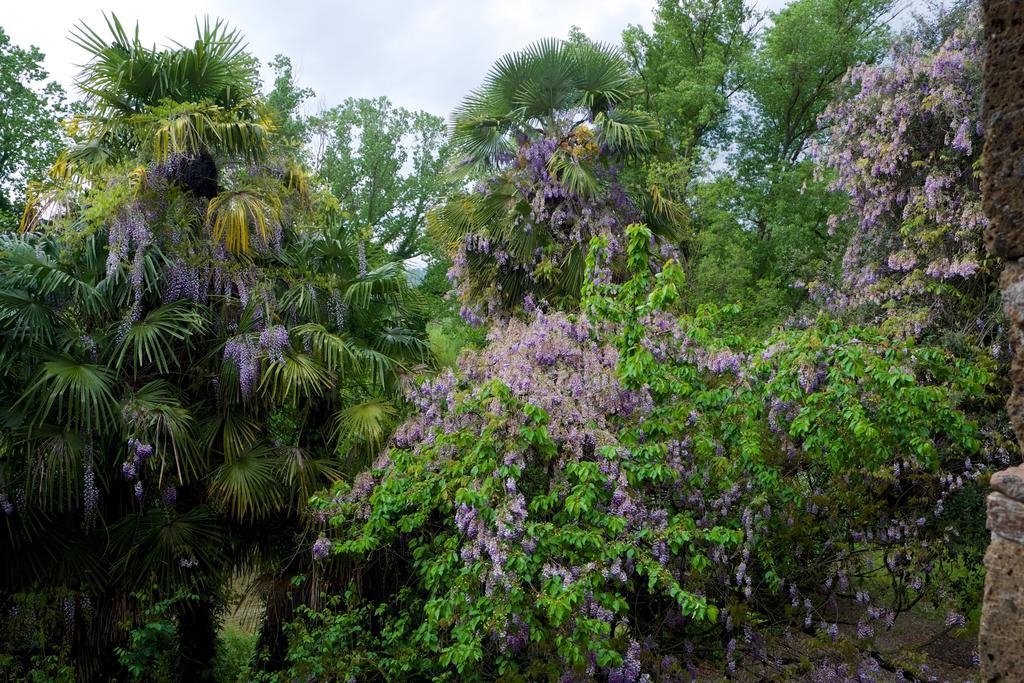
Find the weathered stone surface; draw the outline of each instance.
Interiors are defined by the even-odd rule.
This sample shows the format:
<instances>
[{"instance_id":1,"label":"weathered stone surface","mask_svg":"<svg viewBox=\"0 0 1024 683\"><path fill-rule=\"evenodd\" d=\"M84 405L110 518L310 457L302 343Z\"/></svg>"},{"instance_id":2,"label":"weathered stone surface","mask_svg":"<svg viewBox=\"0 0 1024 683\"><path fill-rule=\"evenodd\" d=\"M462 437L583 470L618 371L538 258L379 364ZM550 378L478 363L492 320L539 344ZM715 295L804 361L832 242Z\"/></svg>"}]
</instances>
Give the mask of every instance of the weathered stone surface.
<instances>
[{"instance_id":1,"label":"weathered stone surface","mask_svg":"<svg viewBox=\"0 0 1024 683\"><path fill-rule=\"evenodd\" d=\"M1018 501L1024 502L1024 465L1019 465L1001 471L996 473L991 477L990 484L991 488L1008 497Z\"/></svg>"},{"instance_id":2,"label":"weathered stone surface","mask_svg":"<svg viewBox=\"0 0 1024 683\"><path fill-rule=\"evenodd\" d=\"M1013 324L1017 326L1024 325L1024 265L1019 261L1010 261L1005 264L1000 276L999 282L1002 293L1002 301L1004 310Z\"/></svg>"},{"instance_id":3,"label":"weathered stone surface","mask_svg":"<svg viewBox=\"0 0 1024 683\"><path fill-rule=\"evenodd\" d=\"M984 609L981 619L979 642L979 651L981 655L982 680L992 682L1024 681L1024 584L1024 545L994 536L984 558L987 571L984 595Z\"/></svg>"},{"instance_id":4,"label":"weathered stone surface","mask_svg":"<svg viewBox=\"0 0 1024 683\"><path fill-rule=\"evenodd\" d=\"M993 492L988 495L987 508L987 528L995 534L1009 540L1014 541L1024 546L1024 503L1015 500L999 492Z\"/></svg>"},{"instance_id":5,"label":"weathered stone surface","mask_svg":"<svg viewBox=\"0 0 1024 683\"><path fill-rule=\"evenodd\" d=\"M1020 446L1024 450L1024 387L1018 384L1014 384L1011 394L1007 401L1006 408L1011 424ZM1016 357L1013 364L1020 367L1024 372L1024 362L1019 362Z\"/></svg>"},{"instance_id":6,"label":"weathered stone surface","mask_svg":"<svg viewBox=\"0 0 1024 683\"><path fill-rule=\"evenodd\" d=\"M1007 410L1019 444L1024 448L1024 358L1020 352L1024 345L1024 290L1024 263L1014 261L1006 263L1000 277L1003 308L1010 322L1009 329L1009 338L1012 354L1010 375L1012 391L1007 403ZM1024 235L1024 223L1019 231Z\"/></svg>"},{"instance_id":7,"label":"weathered stone surface","mask_svg":"<svg viewBox=\"0 0 1024 683\"><path fill-rule=\"evenodd\" d=\"M986 0L982 5L987 47L984 78L985 98L982 117L986 130L986 140L982 172L982 190L984 207L991 224L984 235L990 252L1008 259L1024 257L1024 144L1024 4L1018 0Z\"/></svg>"},{"instance_id":8,"label":"weathered stone surface","mask_svg":"<svg viewBox=\"0 0 1024 683\"><path fill-rule=\"evenodd\" d=\"M986 129L982 169L983 206L990 223L983 236L990 252L1008 260L1000 280L1004 309L1010 321L1009 337L1013 356L1010 373L1012 392L1007 404L1008 414L1019 442L1024 446L1024 264L1015 261L1024 257L1024 0L982 0L982 16L985 28L986 50L982 120ZM985 558L987 570L979 645L983 681L1024 681L1024 495L1024 467L1015 467L992 476L993 493L988 497L988 525L994 534Z\"/></svg>"}]
</instances>

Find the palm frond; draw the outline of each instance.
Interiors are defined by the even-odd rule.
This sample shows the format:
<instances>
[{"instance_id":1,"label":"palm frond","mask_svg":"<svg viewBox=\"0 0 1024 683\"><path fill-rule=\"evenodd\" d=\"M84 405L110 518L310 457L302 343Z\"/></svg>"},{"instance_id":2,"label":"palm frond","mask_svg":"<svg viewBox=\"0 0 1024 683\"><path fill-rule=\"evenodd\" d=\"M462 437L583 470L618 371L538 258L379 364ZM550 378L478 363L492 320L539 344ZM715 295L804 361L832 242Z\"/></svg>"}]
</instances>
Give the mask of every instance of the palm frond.
<instances>
[{"instance_id":1,"label":"palm frond","mask_svg":"<svg viewBox=\"0 0 1024 683\"><path fill-rule=\"evenodd\" d=\"M342 474L335 461L325 458L313 458L304 449L297 447L280 448L280 476L289 493L289 504L296 507L304 505L315 492L340 479Z\"/></svg>"},{"instance_id":2,"label":"palm frond","mask_svg":"<svg viewBox=\"0 0 1024 683\"><path fill-rule=\"evenodd\" d=\"M155 577L164 585L174 585L181 581L184 571L181 561L198 562L199 572L223 565L227 560L225 532L214 511L208 505L200 505L183 512L171 511L161 507L150 507L137 515L126 515L109 530L115 557L112 570L128 586L147 589Z\"/></svg>"},{"instance_id":3,"label":"palm frond","mask_svg":"<svg viewBox=\"0 0 1024 683\"><path fill-rule=\"evenodd\" d=\"M592 196L598 193L601 185L594 171L590 166L583 164L560 148L553 153L549 159L547 167L550 172L568 191L586 196Z\"/></svg>"},{"instance_id":4,"label":"palm frond","mask_svg":"<svg viewBox=\"0 0 1024 683\"><path fill-rule=\"evenodd\" d=\"M84 443L78 429L67 429L59 425L42 423L36 426L19 445L31 454L32 467L26 469L26 495L33 505L45 510L66 511L76 508L80 503Z\"/></svg>"},{"instance_id":5,"label":"palm frond","mask_svg":"<svg viewBox=\"0 0 1024 683\"><path fill-rule=\"evenodd\" d=\"M627 62L616 48L599 44L571 44L549 37L536 42L519 51L505 55L495 62L481 87L470 94L454 111L451 127L451 141L458 161L468 167L493 166L507 162L520 141L541 135L552 136L564 133L582 111L592 118L629 100L638 90L636 79ZM640 131L619 129L611 134L639 144ZM624 117L616 122L623 126L630 124Z\"/></svg>"},{"instance_id":6,"label":"palm frond","mask_svg":"<svg viewBox=\"0 0 1024 683\"><path fill-rule=\"evenodd\" d=\"M42 243L29 241L30 236L22 235L17 238L5 241L0 247L0 270L4 275L6 281L14 286L30 289L44 295L52 295L62 291L69 295L77 291L89 293L93 288L90 284L79 279L72 274L61 268L57 261L47 253Z\"/></svg>"},{"instance_id":7,"label":"palm frond","mask_svg":"<svg viewBox=\"0 0 1024 683\"><path fill-rule=\"evenodd\" d=\"M660 136L660 128L656 120L648 114L635 110L617 108L609 111L599 113L595 118L595 135L596 141L618 152L631 155L649 150Z\"/></svg>"},{"instance_id":8,"label":"palm frond","mask_svg":"<svg viewBox=\"0 0 1024 683\"><path fill-rule=\"evenodd\" d=\"M272 128L271 122L267 118L246 119L208 102L175 104L152 107L145 112L127 119L127 123L138 130L140 138L151 140L153 158L162 162L174 154L185 154L194 155L211 150L252 160L260 158L267 148L269 134Z\"/></svg>"},{"instance_id":9,"label":"palm frond","mask_svg":"<svg viewBox=\"0 0 1024 683\"><path fill-rule=\"evenodd\" d=\"M171 50L158 50L156 46L148 47L141 42L137 24L132 35L127 32L115 14L104 16L110 36L108 40L83 22L76 25L70 35L71 41L86 52L88 59L77 79L77 84L103 112L125 114L138 113L165 100L180 102L199 102L208 100L230 110L257 93L258 86L253 59L247 54L243 36L221 20L197 25L196 41L190 46L178 44Z\"/></svg>"},{"instance_id":10,"label":"palm frond","mask_svg":"<svg viewBox=\"0 0 1024 683\"><path fill-rule=\"evenodd\" d=\"M429 348L423 338L416 330L398 327L384 327L374 334L372 342L373 348L388 356L396 358L411 358L419 360L424 358L428 352Z\"/></svg>"},{"instance_id":11,"label":"palm frond","mask_svg":"<svg viewBox=\"0 0 1024 683\"><path fill-rule=\"evenodd\" d=\"M200 425L199 438L201 445L208 450L221 453L226 462L233 461L258 443L262 432L262 424L255 418L237 410L227 410L222 413L215 413L207 417Z\"/></svg>"},{"instance_id":12,"label":"palm frond","mask_svg":"<svg viewBox=\"0 0 1024 683\"><path fill-rule=\"evenodd\" d=\"M84 432L100 431L117 419L117 405L113 392L115 375L107 366L81 362L64 355L42 363L35 380L18 402L22 405L36 406L36 418L39 423L50 418L68 429L79 429Z\"/></svg>"},{"instance_id":13,"label":"palm frond","mask_svg":"<svg viewBox=\"0 0 1024 683\"><path fill-rule=\"evenodd\" d=\"M217 504L236 520L242 521L265 518L283 505L284 497L279 476L280 466L272 448L264 445L257 445L247 450L234 459L218 467L213 473L210 484L210 491Z\"/></svg>"},{"instance_id":14,"label":"palm frond","mask_svg":"<svg viewBox=\"0 0 1024 683\"><path fill-rule=\"evenodd\" d=\"M366 443L374 450L380 447L386 433L386 426L395 416L397 412L393 404L382 399L376 398L340 410L332 418L331 439L339 443L356 441Z\"/></svg>"},{"instance_id":15,"label":"palm frond","mask_svg":"<svg viewBox=\"0 0 1024 683\"><path fill-rule=\"evenodd\" d=\"M45 343L53 339L55 331L55 314L45 300L24 290L0 290L0 330L6 330L13 342L23 342L33 340Z\"/></svg>"},{"instance_id":16,"label":"palm frond","mask_svg":"<svg viewBox=\"0 0 1024 683\"><path fill-rule=\"evenodd\" d=\"M228 251L247 252L250 246L250 227L255 228L259 239L267 245L281 219L281 201L274 195L252 188L220 193L210 201L207 211L207 221L210 225L215 239L224 241Z\"/></svg>"},{"instance_id":17,"label":"palm frond","mask_svg":"<svg viewBox=\"0 0 1024 683\"><path fill-rule=\"evenodd\" d=\"M576 87L580 95L579 104L594 113L605 112L610 108L631 98L638 90L636 81L625 58L617 48L604 44L587 43L570 46L569 51L573 62Z\"/></svg>"},{"instance_id":18,"label":"palm frond","mask_svg":"<svg viewBox=\"0 0 1024 683\"><path fill-rule=\"evenodd\" d=\"M357 357L350 337L343 333L333 333L319 323L307 323L292 328L292 333L304 339L308 345L309 350L324 366L327 372L332 375L342 374L356 363Z\"/></svg>"},{"instance_id":19,"label":"palm frond","mask_svg":"<svg viewBox=\"0 0 1024 683\"><path fill-rule=\"evenodd\" d=\"M400 262L389 262L369 272L361 278L350 283L343 295L344 302L353 307L364 308L368 307L372 299L388 296L399 296L405 294L408 290L408 283L405 275L404 268Z\"/></svg>"},{"instance_id":20,"label":"palm frond","mask_svg":"<svg viewBox=\"0 0 1024 683\"><path fill-rule=\"evenodd\" d=\"M187 360L183 352L191 335L199 333L205 328L205 319L191 303L186 301L176 301L150 311L141 319L125 328L115 349L114 364L119 370L124 367L126 360L130 361L135 372L152 363L160 373L167 373L170 368Z\"/></svg>"},{"instance_id":21,"label":"palm frond","mask_svg":"<svg viewBox=\"0 0 1024 683\"><path fill-rule=\"evenodd\" d=\"M155 446L158 454L165 458L170 457L179 482L185 482L197 476L206 454L204 449L197 449L194 436L195 422L192 412L184 406L177 390L165 380L155 380L128 394L123 403L121 412L129 432L143 437Z\"/></svg>"},{"instance_id":22,"label":"palm frond","mask_svg":"<svg viewBox=\"0 0 1024 683\"><path fill-rule=\"evenodd\" d=\"M271 361L262 374L259 390L262 394L272 398L276 401L282 403L296 402L301 398L309 399L323 395L333 386L334 380L321 364L311 355L294 351L287 351L279 359Z\"/></svg>"},{"instance_id":23,"label":"palm frond","mask_svg":"<svg viewBox=\"0 0 1024 683\"><path fill-rule=\"evenodd\" d=\"M281 310L305 320L315 320L319 318L320 302L315 289L307 282L298 282L287 289L279 299L279 303Z\"/></svg>"}]
</instances>

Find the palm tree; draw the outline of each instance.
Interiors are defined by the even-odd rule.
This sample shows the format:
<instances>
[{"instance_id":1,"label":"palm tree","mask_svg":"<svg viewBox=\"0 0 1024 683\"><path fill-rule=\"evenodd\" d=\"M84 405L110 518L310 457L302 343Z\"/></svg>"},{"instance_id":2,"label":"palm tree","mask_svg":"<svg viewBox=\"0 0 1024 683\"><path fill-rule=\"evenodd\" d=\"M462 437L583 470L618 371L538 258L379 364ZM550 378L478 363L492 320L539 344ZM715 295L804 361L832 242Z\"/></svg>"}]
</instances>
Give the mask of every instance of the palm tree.
<instances>
[{"instance_id":1,"label":"palm tree","mask_svg":"<svg viewBox=\"0 0 1024 683\"><path fill-rule=\"evenodd\" d=\"M145 46L140 40L138 25L130 36L116 16L105 17L111 36L108 40L84 23L78 24L70 37L89 57L76 82L90 103L90 111L79 119L86 142L71 152L82 157L131 158L139 152L149 151L158 161L173 153L194 154L216 151L252 159L263 155L271 119L259 96L258 66L246 50L243 36L220 20L196 25L197 37L191 46L178 44L167 51Z\"/></svg>"},{"instance_id":2,"label":"palm tree","mask_svg":"<svg viewBox=\"0 0 1024 683\"><path fill-rule=\"evenodd\" d=\"M22 234L0 237L0 493L4 505L0 555L19 558L0 572L0 603L25 590L72 596L72 606L93 605L73 613L79 626L69 644L83 678L113 673L112 644L123 637L118 625L133 617L133 606L121 597L157 584L166 595L182 589L199 595L179 612L183 678L202 680L213 652L218 595L233 572L243 569L281 581L309 566L309 554L294 551L309 530L303 509L311 493L372 460L393 421L403 382L425 355L415 297L399 264L367 265L356 242L309 193L292 159L253 159L259 136L231 138L226 128L196 124L194 137L165 134L168 112L216 112L216 121L261 125L243 112L262 108L253 92L255 62L238 47L241 38L218 23L202 31L195 47L156 52L127 39L114 19L112 48L91 43L96 58L86 69L93 99L86 139L104 152L86 163L67 158L93 180L60 191L73 199L45 222L38 214ZM212 198L187 181L204 153L223 171ZM273 621L267 640L281 627Z\"/></svg>"},{"instance_id":3,"label":"palm tree","mask_svg":"<svg viewBox=\"0 0 1024 683\"><path fill-rule=\"evenodd\" d=\"M591 236L618 232L633 220L646 220L658 235L674 241L682 219L678 209L655 184L625 184L618 171L656 148L661 131L652 117L628 106L640 89L635 77L617 49L589 42L547 39L496 61L482 87L471 93L453 113L450 139L461 170L486 178L475 191L458 194L431 215L428 224L434 237L448 248L453 258L458 289L470 315L506 311L520 305L526 296L558 303L576 301L582 280L585 254Z\"/></svg>"},{"instance_id":4,"label":"palm tree","mask_svg":"<svg viewBox=\"0 0 1024 683\"><path fill-rule=\"evenodd\" d=\"M51 174L61 185L31 189L22 228L32 228L42 216L53 212L51 205L57 198L66 200L68 190L105 181L104 174L112 167L131 162L152 162L165 165L180 186L188 188L194 196L211 199L208 218L218 226L230 249L248 249L247 218L271 214L275 208L264 203L266 195L250 187L223 186L220 166L234 162L256 162L265 158L273 128L271 114L259 95L258 63L246 50L243 36L220 20L196 25L197 36L191 46L178 44L165 51L142 44L137 24L133 35L127 32L116 15L104 16L111 36L108 40L84 23L77 25L70 39L87 53L88 58L75 82L86 96L88 110L73 121L70 130L77 143L60 156ZM292 183L305 184L293 164L286 169ZM145 174L140 166L135 172L137 179ZM262 230L266 223L261 220L256 223Z\"/></svg>"},{"instance_id":5,"label":"palm tree","mask_svg":"<svg viewBox=\"0 0 1024 683\"><path fill-rule=\"evenodd\" d=\"M527 140L568 136L583 125L592 130L596 144L608 147L614 153L634 153L651 147L661 134L656 123L649 115L627 107L638 91L638 84L627 63L617 49L602 44L545 39L501 58L493 65L483 86L465 98L453 114L452 144L463 163L499 166ZM568 162L564 151L558 155L560 163Z\"/></svg>"}]
</instances>

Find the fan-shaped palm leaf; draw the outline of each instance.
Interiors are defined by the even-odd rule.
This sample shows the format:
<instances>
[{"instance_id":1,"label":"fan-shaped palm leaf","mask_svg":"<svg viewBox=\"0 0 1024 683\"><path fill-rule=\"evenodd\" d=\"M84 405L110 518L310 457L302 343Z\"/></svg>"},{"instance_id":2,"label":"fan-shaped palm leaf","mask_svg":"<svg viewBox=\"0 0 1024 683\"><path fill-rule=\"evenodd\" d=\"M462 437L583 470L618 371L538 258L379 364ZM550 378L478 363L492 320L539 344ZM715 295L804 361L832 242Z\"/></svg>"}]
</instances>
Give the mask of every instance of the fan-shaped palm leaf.
<instances>
[{"instance_id":1,"label":"fan-shaped palm leaf","mask_svg":"<svg viewBox=\"0 0 1024 683\"><path fill-rule=\"evenodd\" d=\"M637 93L637 83L631 69L621 53L617 48L601 43L573 44L568 49L574 66L575 86L579 93L579 105L595 113L605 112L610 108L627 100Z\"/></svg>"},{"instance_id":2,"label":"fan-shaped palm leaf","mask_svg":"<svg viewBox=\"0 0 1024 683\"><path fill-rule=\"evenodd\" d=\"M71 31L71 41L88 54L89 58L77 80L78 85L103 111L123 114L138 113L162 101L197 102L208 100L226 108L232 108L255 94L258 87L242 35L222 21L197 23L196 39L192 46L178 44L174 50L158 50L155 46L147 47L140 41L138 25L130 36L117 17L104 15L110 35L109 41L84 23L80 23Z\"/></svg>"},{"instance_id":3,"label":"fan-shaped palm leaf","mask_svg":"<svg viewBox=\"0 0 1024 683\"><path fill-rule=\"evenodd\" d=\"M281 403L296 402L300 398L311 398L323 395L333 386L334 380L325 369L313 356L294 351L287 351L278 360L272 360L263 372L259 388L261 393Z\"/></svg>"},{"instance_id":4,"label":"fan-shaped palm leaf","mask_svg":"<svg viewBox=\"0 0 1024 683\"><path fill-rule=\"evenodd\" d=\"M31 452L33 466L26 471L26 495L31 497L33 504L44 510L61 511L72 509L80 503L80 485L83 469L83 441L78 431L51 424L40 424L33 429L32 437L16 445Z\"/></svg>"},{"instance_id":5,"label":"fan-shaped palm leaf","mask_svg":"<svg viewBox=\"0 0 1024 683\"><path fill-rule=\"evenodd\" d=\"M200 505L180 513L166 508L150 507L138 515L125 516L111 528L111 538L117 558L112 569L122 576L128 584L139 588L148 587L154 576L166 586L172 586L183 580L183 563L196 562L203 570L222 565L226 560L224 531L215 514L208 506ZM192 575L197 575L193 568Z\"/></svg>"},{"instance_id":6,"label":"fan-shaped palm leaf","mask_svg":"<svg viewBox=\"0 0 1024 683\"><path fill-rule=\"evenodd\" d=\"M144 113L127 119L126 123L136 129L140 139L150 139L152 148L152 157L158 161L164 161L174 154L196 155L209 150L214 150L252 160L260 158L267 147L267 140L271 125L269 119L246 120L209 102L172 104L151 108Z\"/></svg>"},{"instance_id":7,"label":"fan-shaped palm leaf","mask_svg":"<svg viewBox=\"0 0 1024 683\"><path fill-rule=\"evenodd\" d=\"M329 374L336 375L341 374L356 363L356 355L350 338L347 334L330 332L327 328L318 323L307 323L293 328L292 332L307 341L310 350L322 363Z\"/></svg>"},{"instance_id":8,"label":"fan-shaped palm leaf","mask_svg":"<svg viewBox=\"0 0 1024 683\"><path fill-rule=\"evenodd\" d=\"M48 295L63 291L70 295L77 292L90 293L93 287L60 267L56 261L46 251L41 243L31 244L22 236L0 242L0 268L8 285L18 286Z\"/></svg>"},{"instance_id":9,"label":"fan-shaped palm leaf","mask_svg":"<svg viewBox=\"0 0 1024 683\"><path fill-rule=\"evenodd\" d=\"M37 341L43 343L53 340L54 334L54 318L52 309L41 299L24 290L0 290L0 329L9 334L13 342Z\"/></svg>"},{"instance_id":10,"label":"fan-shaped palm leaf","mask_svg":"<svg viewBox=\"0 0 1024 683\"><path fill-rule=\"evenodd\" d=\"M280 298L279 302L281 309L304 320L315 320L320 318L320 302L316 294L316 289L307 282L299 282L289 288Z\"/></svg>"},{"instance_id":11,"label":"fan-shaped palm leaf","mask_svg":"<svg viewBox=\"0 0 1024 683\"><path fill-rule=\"evenodd\" d=\"M70 357L64 356L43 362L35 380L19 401L20 406L36 406L36 420L41 423L49 417L70 429L78 429L84 432L104 430L117 416L116 401L113 394L115 374L106 366L82 362Z\"/></svg>"},{"instance_id":12,"label":"fan-shaped palm leaf","mask_svg":"<svg viewBox=\"0 0 1024 683\"><path fill-rule=\"evenodd\" d=\"M451 137L454 151L465 164L479 166L498 164L516 148L516 138L543 136L553 137L560 136L580 124L604 114L601 125L610 121L611 132L606 137L624 142L621 151L632 153L640 149L640 142L650 135L649 122L636 115L611 117L616 106L626 102L638 91L636 80L624 58L614 47L597 44L571 44L555 39L543 39L518 52L506 55L495 62L482 87L469 95L453 113Z\"/></svg>"},{"instance_id":13,"label":"fan-shaped palm leaf","mask_svg":"<svg viewBox=\"0 0 1024 683\"><path fill-rule=\"evenodd\" d=\"M381 446L386 431L385 427L393 419L397 412L393 404L382 399L377 398L344 408L335 414L332 419L331 438L336 442L350 442L354 441L367 443L374 451Z\"/></svg>"},{"instance_id":14,"label":"fan-shaped palm leaf","mask_svg":"<svg viewBox=\"0 0 1024 683\"><path fill-rule=\"evenodd\" d=\"M280 464L272 449L259 444L247 450L236 458L218 467L212 475L210 490L214 499L228 514L240 521L264 518L282 506L284 499L279 475Z\"/></svg>"},{"instance_id":15,"label":"fan-shaped palm leaf","mask_svg":"<svg viewBox=\"0 0 1024 683\"><path fill-rule=\"evenodd\" d=\"M222 413L216 413L206 418L200 426L198 441L208 450L218 450L222 453L225 460L229 462L239 457L257 444L262 432L262 426L258 420L239 411L233 410L227 410Z\"/></svg>"},{"instance_id":16,"label":"fan-shaped palm leaf","mask_svg":"<svg viewBox=\"0 0 1024 683\"><path fill-rule=\"evenodd\" d=\"M562 150L558 150L550 156L547 166L550 173L559 180L562 185L570 192L587 196L592 196L598 193L600 185L594 170L587 165L582 164L576 159Z\"/></svg>"},{"instance_id":17,"label":"fan-shaped palm leaf","mask_svg":"<svg viewBox=\"0 0 1024 683\"><path fill-rule=\"evenodd\" d=\"M399 296L407 294L409 289L403 266L400 262L392 262L383 265L369 272L359 279L349 284L343 295L343 301L351 307L365 308L369 306L372 299L376 297L391 296Z\"/></svg>"},{"instance_id":18,"label":"fan-shaped palm leaf","mask_svg":"<svg viewBox=\"0 0 1024 683\"><path fill-rule=\"evenodd\" d=\"M198 475L204 453L194 442L194 420L192 412L183 405L177 390L165 380L154 380L128 395L124 401L121 413L130 432L142 436L156 447L157 453L165 458L170 455L179 482L184 482Z\"/></svg>"},{"instance_id":19,"label":"fan-shaped palm leaf","mask_svg":"<svg viewBox=\"0 0 1024 683\"><path fill-rule=\"evenodd\" d=\"M267 244L281 219L281 205L279 199L274 195L252 188L220 193L210 201L207 211L207 221L211 226L215 240L223 240L228 250L238 252L247 252L250 246L250 226L254 227L262 243Z\"/></svg>"},{"instance_id":20,"label":"fan-shaped palm leaf","mask_svg":"<svg viewBox=\"0 0 1024 683\"><path fill-rule=\"evenodd\" d=\"M289 504L296 507L304 505L314 493L342 477L342 472L333 461L323 458L313 458L301 447L281 447L279 457L281 462L280 469L280 476L285 485L289 495Z\"/></svg>"},{"instance_id":21,"label":"fan-shaped palm leaf","mask_svg":"<svg viewBox=\"0 0 1024 683\"><path fill-rule=\"evenodd\" d=\"M661 135L657 120L644 112L621 108L616 108L609 111L599 113L594 120L596 142L617 151L629 154L634 154L649 150Z\"/></svg>"},{"instance_id":22,"label":"fan-shaped palm leaf","mask_svg":"<svg viewBox=\"0 0 1024 683\"><path fill-rule=\"evenodd\" d=\"M408 328L394 327L384 327L374 333L372 341L373 348L390 357L420 359L424 358L428 351L428 347L420 334L416 331Z\"/></svg>"},{"instance_id":23,"label":"fan-shaped palm leaf","mask_svg":"<svg viewBox=\"0 0 1024 683\"><path fill-rule=\"evenodd\" d=\"M143 318L125 328L115 349L114 366L121 370L127 359L131 361L133 370L138 371L148 364L153 364L160 373L167 373L172 366L178 365L186 360L182 353L190 336L203 331L206 321L190 301L177 301L149 311Z\"/></svg>"}]
</instances>

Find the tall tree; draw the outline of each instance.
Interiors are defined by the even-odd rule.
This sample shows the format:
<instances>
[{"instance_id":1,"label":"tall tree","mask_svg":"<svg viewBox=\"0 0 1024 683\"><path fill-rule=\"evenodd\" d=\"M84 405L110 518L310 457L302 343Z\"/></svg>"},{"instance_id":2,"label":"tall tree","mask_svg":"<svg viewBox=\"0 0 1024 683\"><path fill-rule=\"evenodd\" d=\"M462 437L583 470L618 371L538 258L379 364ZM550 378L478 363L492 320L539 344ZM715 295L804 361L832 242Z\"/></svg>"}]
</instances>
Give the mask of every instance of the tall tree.
<instances>
[{"instance_id":1,"label":"tall tree","mask_svg":"<svg viewBox=\"0 0 1024 683\"><path fill-rule=\"evenodd\" d=\"M453 115L452 146L460 167L486 177L472 192L457 194L431 217L431 231L447 248L454 264L451 274L463 303L463 316L476 322L487 316L502 316L522 305L545 300L556 306L576 302L583 278L587 246L592 237L607 233L619 245L622 231L632 220L646 219L660 237L674 237L679 227L678 211L657 186L629 186L619 178L622 165L654 149L662 136L654 117L631 107L641 87L619 50L588 41L576 33L568 41L547 38L497 60L482 86L468 95ZM618 264L609 262L606 274L613 276Z\"/></svg>"},{"instance_id":2,"label":"tall tree","mask_svg":"<svg viewBox=\"0 0 1024 683\"><path fill-rule=\"evenodd\" d=\"M35 46L25 49L13 44L5 31L0 27L0 212L12 210L14 204L21 202L25 181L42 177L63 146L60 121L67 113L65 91L56 81L47 81L48 75L42 64L44 55Z\"/></svg>"},{"instance_id":3,"label":"tall tree","mask_svg":"<svg viewBox=\"0 0 1024 683\"><path fill-rule=\"evenodd\" d=\"M818 117L835 95L835 85L853 65L878 60L892 37L885 20L893 5L893 0L794 0L780 11L771 15L771 24L766 30L745 75L751 107L742 130L745 143L741 155L755 168L769 169L799 160L809 138L818 131Z\"/></svg>"},{"instance_id":4,"label":"tall tree","mask_svg":"<svg viewBox=\"0 0 1024 683\"><path fill-rule=\"evenodd\" d=\"M296 156L300 154L303 148L309 141L309 127L307 119L302 116L301 109L304 103L313 97L315 93L312 89L299 86L295 77L291 58L279 54L268 64L274 72L273 88L267 93L266 100L276 127L276 138L280 144L287 146Z\"/></svg>"},{"instance_id":5,"label":"tall tree","mask_svg":"<svg viewBox=\"0 0 1024 683\"><path fill-rule=\"evenodd\" d=\"M820 178L813 160L807 154L810 144L828 134L819 124L820 115L839 93L843 76L852 65L878 60L892 37L885 20L892 4L890 0L795 0L768 17L769 24L757 38L751 58L742 63L737 77L742 83L730 146L724 147L728 164L697 183L692 202L697 246L695 258L691 259L691 295L695 303L724 299L745 300L750 314L745 320L757 325L770 326L782 321L803 299L803 293L792 285L810 280L837 260L845 235L834 233L828 217L843 211L844 197L829 190L827 178Z\"/></svg>"},{"instance_id":6,"label":"tall tree","mask_svg":"<svg viewBox=\"0 0 1024 683\"><path fill-rule=\"evenodd\" d=\"M659 0L651 33L638 26L630 26L623 34L624 49L643 83L645 106L657 115L671 144L683 156L689 159L698 146L722 144L727 136L730 105L745 82L744 76L749 70L747 63L754 47L760 16L742 0Z\"/></svg>"},{"instance_id":7,"label":"tall tree","mask_svg":"<svg viewBox=\"0 0 1024 683\"><path fill-rule=\"evenodd\" d=\"M339 202L344 221L353 233L373 240L378 247L398 259L406 259L424 253L427 247L422 238L426 213L455 186L443 172L446 159L446 128L441 118L422 111L411 111L396 106L385 97L372 99L350 99L313 117L309 123L313 137L313 163L315 170Z\"/></svg>"}]
</instances>

